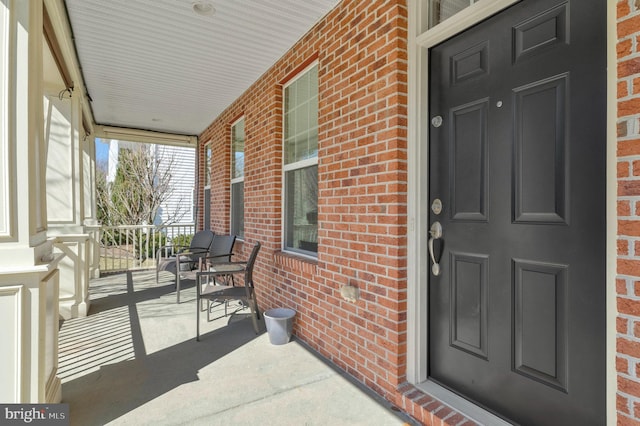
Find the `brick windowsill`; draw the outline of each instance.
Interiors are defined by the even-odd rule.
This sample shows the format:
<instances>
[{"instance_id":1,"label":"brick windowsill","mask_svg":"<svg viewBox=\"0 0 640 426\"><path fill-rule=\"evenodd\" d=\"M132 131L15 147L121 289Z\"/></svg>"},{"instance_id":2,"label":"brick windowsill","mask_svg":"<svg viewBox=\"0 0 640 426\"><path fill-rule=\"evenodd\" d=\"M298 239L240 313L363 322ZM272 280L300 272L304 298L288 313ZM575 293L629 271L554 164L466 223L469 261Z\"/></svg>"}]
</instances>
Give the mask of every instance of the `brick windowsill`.
<instances>
[{"instance_id":1,"label":"brick windowsill","mask_svg":"<svg viewBox=\"0 0 640 426\"><path fill-rule=\"evenodd\" d=\"M279 251L274 253L274 264L276 268L298 271L315 275L317 271L317 266L318 262L317 259L313 259L303 256L295 254L295 253Z\"/></svg>"}]
</instances>

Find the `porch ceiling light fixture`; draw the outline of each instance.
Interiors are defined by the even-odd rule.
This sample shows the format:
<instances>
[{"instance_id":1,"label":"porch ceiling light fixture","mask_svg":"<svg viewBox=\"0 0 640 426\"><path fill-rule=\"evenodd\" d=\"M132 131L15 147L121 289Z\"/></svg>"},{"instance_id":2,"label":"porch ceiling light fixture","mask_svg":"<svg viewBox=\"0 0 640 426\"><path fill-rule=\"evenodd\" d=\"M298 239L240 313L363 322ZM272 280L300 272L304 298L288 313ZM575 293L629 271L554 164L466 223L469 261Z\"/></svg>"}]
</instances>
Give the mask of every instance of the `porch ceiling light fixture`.
<instances>
[{"instance_id":1,"label":"porch ceiling light fixture","mask_svg":"<svg viewBox=\"0 0 640 426\"><path fill-rule=\"evenodd\" d=\"M213 4L210 1L201 0L192 2L192 8L195 13L199 15L206 16L210 16L214 15L215 11Z\"/></svg>"}]
</instances>

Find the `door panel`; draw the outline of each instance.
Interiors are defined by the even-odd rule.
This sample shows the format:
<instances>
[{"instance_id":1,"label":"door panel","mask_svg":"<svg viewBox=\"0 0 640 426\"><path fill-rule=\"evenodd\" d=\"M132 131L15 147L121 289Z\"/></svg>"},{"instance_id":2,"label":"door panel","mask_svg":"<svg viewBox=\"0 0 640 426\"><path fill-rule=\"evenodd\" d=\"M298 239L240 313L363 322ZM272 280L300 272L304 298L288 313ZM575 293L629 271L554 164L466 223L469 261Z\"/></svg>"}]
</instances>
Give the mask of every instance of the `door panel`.
<instances>
[{"instance_id":1,"label":"door panel","mask_svg":"<svg viewBox=\"0 0 640 426\"><path fill-rule=\"evenodd\" d=\"M567 301L566 297L567 283L567 266L514 260L514 366L516 372L550 385L566 392L567 338Z\"/></svg>"},{"instance_id":2,"label":"door panel","mask_svg":"<svg viewBox=\"0 0 640 426\"><path fill-rule=\"evenodd\" d=\"M515 222L564 222L567 200L565 196L567 163L565 154L566 146L566 135L565 126L567 105L566 98L567 74L540 82L536 82L521 88L514 89L515 185ZM549 141L543 144L538 141Z\"/></svg>"},{"instance_id":3,"label":"door panel","mask_svg":"<svg viewBox=\"0 0 640 426\"><path fill-rule=\"evenodd\" d=\"M442 222L443 243L433 245L442 270L439 276L431 275L429 294L429 378L513 422L525 424L605 424L605 151L606 97L605 2L577 3L572 9L570 1L547 0L523 1L430 51L430 117L441 117L430 122L430 200L442 199L443 212L430 214L430 222Z\"/></svg>"},{"instance_id":4,"label":"door panel","mask_svg":"<svg viewBox=\"0 0 640 426\"><path fill-rule=\"evenodd\" d=\"M486 316L487 308L487 275L488 257L482 256L451 252L452 269L451 292L452 296L451 313L451 345L484 359L487 359L487 320Z\"/></svg>"},{"instance_id":5,"label":"door panel","mask_svg":"<svg viewBox=\"0 0 640 426\"><path fill-rule=\"evenodd\" d=\"M461 107L454 108L450 114L451 128L450 142L452 149L451 173L453 180L451 186L451 197L453 218L461 220L475 220L486 221L487 165L486 166L487 122L488 99L483 99Z\"/></svg>"}]
</instances>

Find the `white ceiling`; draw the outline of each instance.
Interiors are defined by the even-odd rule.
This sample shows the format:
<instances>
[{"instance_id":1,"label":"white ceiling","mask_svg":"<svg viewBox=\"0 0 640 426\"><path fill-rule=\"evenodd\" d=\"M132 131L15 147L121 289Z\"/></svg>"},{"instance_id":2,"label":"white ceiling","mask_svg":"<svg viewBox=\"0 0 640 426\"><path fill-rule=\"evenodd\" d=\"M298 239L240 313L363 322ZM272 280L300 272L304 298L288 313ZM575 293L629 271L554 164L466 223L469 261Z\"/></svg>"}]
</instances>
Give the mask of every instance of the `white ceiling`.
<instances>
[{"instance_id":1,"label":"white ceiling","mask_svg":"<svg viewBox=\"0 0 640 426\"><path fill-rule=\"evenodd\" d=\"M211 0L216 12L211 16L197 15L192 8L193 0L65 0L77 51L96 123L107 125L191 135L199 134L318 21L341 0Z\"/></svg>"}]
</instances>

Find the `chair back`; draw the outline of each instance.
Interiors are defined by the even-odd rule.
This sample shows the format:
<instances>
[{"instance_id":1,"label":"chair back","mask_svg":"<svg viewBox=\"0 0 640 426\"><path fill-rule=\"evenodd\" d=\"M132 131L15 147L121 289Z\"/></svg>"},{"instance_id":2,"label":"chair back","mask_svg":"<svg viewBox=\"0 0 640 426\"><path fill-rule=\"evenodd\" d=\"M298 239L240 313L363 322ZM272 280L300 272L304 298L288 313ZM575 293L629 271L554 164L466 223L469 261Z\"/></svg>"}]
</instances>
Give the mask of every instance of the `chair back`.
<instances>
[{"instance_id":1,"label":"chair back","mask_svg":"<svg viewBox=\"0 0 640 426\"><path fill-rule=\"evenodd\" d=\"M214 235L213 231L209 230L204 230L196 232L193 237L188 251L194 253L190 256L192 261L191 268L197 267L200 259L206 256L214 239Z\"/></svg>"},{"instance_id":2,"label":"chair back","mask_svg":"<svg viewBox=\"0 0 640 426\"><path fill-rule=\"evenodd\" d=\"M221 255L228 254L232 253L236 237L235 235L222 235L216 234L214 236L209 249L208 256L215 257L214 262L227 262L231 261L231 256L225 257L216 257Z\"/></svg>"},{"instance_id":3,"label":"chair back","mask_svg":"<svg viewBox=\"0 0 640 426\"><path fill-rule=\"evenodd\" d=\"M203 230L195 233L191 241L190 246L190 251L199 251L203 250L208 251L214 237L214 233L210 230Z\"/></svg>"},{"instance_id":4,"label":"chair back","mask_svg":"<svg viewBox=\"0 0 640 426\"><path fill-rule=\"evenodd\" d=\"M245 286L253 288L254 286L252 277L253 273L253 269L257 256L261 246L260 242L257 242L254 246L250 255L247 261L245 272Z\"/></svg>"}]
</instances>

